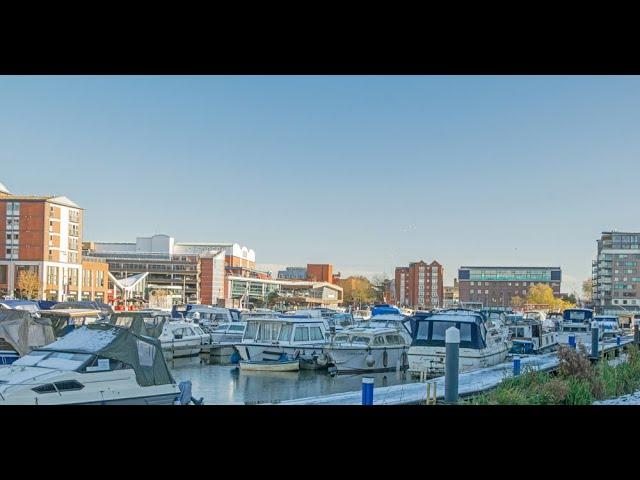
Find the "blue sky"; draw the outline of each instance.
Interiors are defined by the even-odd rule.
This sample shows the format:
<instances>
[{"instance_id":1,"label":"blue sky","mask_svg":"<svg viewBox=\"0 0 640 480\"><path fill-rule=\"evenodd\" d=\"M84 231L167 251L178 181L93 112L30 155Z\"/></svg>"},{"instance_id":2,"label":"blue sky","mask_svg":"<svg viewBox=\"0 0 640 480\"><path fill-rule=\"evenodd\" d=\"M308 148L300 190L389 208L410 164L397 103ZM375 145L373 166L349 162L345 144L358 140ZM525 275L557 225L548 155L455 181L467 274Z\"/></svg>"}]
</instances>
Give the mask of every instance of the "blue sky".
<instances>
[{"instance_id":1,"label":"blue sky","mask_svg":"<svg viewBox=\"0 0 640 480\"><path fill-rule=\"evenodd\" d=\"M17 194L65 194L86 209L84 239L126 241L138 235L168 233L180 241L235 241L255 249L258 262L273 266L328 262L344 274L385 272L391 276L394 266L421 259L441 261L449 283L461 265L485 264L558 265L564 269L564 290L570 291L589 275L597 237L603 229L640 230L637 205L640 144L640 77L348 76L140 77L39 77L0 77L0 181Z\"/></svg>"}]
</instances>

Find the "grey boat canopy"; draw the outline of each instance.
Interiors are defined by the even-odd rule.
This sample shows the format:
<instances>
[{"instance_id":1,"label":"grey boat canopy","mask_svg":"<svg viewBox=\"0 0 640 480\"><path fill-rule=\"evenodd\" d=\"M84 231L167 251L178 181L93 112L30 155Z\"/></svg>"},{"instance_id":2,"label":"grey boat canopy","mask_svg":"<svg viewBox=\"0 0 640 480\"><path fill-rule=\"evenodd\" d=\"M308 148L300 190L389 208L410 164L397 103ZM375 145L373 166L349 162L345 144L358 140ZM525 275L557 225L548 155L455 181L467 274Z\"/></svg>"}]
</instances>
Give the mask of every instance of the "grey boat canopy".
<instances>
[{"instance_id":1,"label":"grey boat canopy","mask_svg":"<svg viewBox=\"0 0 640 480\"><path fill-rule=\"evenodd\" d=\"M37 350L48 351L91 354L121 362L131 366L134 370L139 385L144 386L171 384L175 382L168 368L158 339L140 335L135 333L130 329L104 323L94 323L78 328L51 344Z\"/></svg>"},{"instance_id":2,"label":"grey boat canopy","mask_svg":"<svg viewBox=\"0 0 640 480\"><path fill-rule=\"evenodd\" d=\"M112 314L106 323L131 330L134 334L155 338L159 338L162 333L163 327L169 314L164 315L160 313L146 312L124 312Z\"/></svg>"},{"instance_id":3,"label":"grey boat canopy","mask_svg":"<svg viewBox=\"0 0 640 480\"><path fill-rule=\"evenodd\" d=\"M34 350L49 344L55 341L54 332L50 320L45 318L33 318L28 311L20 310L4 309L0 311L0 337L13 347L20 356L23 356Z\"/></svg>"}]
</instances>

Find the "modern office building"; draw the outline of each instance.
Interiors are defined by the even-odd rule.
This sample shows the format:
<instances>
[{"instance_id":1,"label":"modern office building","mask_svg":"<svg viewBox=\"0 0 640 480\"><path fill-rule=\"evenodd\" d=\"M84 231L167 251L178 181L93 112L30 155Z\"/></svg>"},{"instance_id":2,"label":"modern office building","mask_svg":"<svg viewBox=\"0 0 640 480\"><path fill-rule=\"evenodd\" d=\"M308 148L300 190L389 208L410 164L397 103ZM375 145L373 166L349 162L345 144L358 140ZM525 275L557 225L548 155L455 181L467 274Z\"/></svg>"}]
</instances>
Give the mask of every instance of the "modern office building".
<instances>
[{"instance_id":1,"label":"modern office building","mask_svg":"<svg viewBox=\"0 0 640 480\"><path fill-rule=\"evenodd\" d=\"M275 292L284 301L295 299L301 306L336 307L343 299L343 287L326 282L299 281L293 280L278 280L231 276L227 278L228 285L226 307L246 307L254 301L266 302L271 293Z\"/></svg>"},{"instance_id":2,"label":"modern office building","mask_svg":"<svg viewBox=\"0 0 640 480\"><path fill-rule=\"evenodd\" d=\"M541 283L548 285L552 288L554 296L560 297L561 275L561 267L523 267L507 266L501 267L463 266L458 270L459 292L459 299L461 304L481 304L485 307L510 307L512 297L525 297L530 286Z\"/></svg>"},{"instance_id":3,"label":"modern office building","mask_svg":"<svg viewBox=\"0 0 640 480\"><path fill-rule=\"evenodd\" d=\"M37 274L37 298L60 301L86 298L101 299L105 297L106 289L104 277L107 266L98 262L83 262L82 249L83 209L65 196L14 195L0 183L0 295L21 297L20 276L22 272L31 271Z\"/></svg>"},{"instance_id":4,"label":"modern office building","mask_svg":"<svg viewBox=\"0 0 640 480\"><path fill-rule=\"evenodd\" d=\"M622 232L611 231L602 233L600 238L597 242L597 258L592 262L593 300L596 311L601 314L620 314L640 311L640 232Z\"/></svg>"},{"instance_id":5,"label":"modern office building","mask_svg":"<svg viewBox=\"0 0 640 480\"><path fill-rule=\"evenodd\" d=\"M429 264L421 260L421 261L410 263L408 267L397 267L395 271L395 303L398 305L418 309L426 309L430 308L441 307L443 302L444 294L443 280L444 274L442 265L435 260Z\"/></svg>"},{"instance_id":6,"label":"modern office building","mask_svg":"<svg viewBox=\"0 0 640 480\"><path fill-rule=\"evenodd\" d=\"M284 280L306 280L307 273L307 269L304 267L286 267L285 270L278 271L277 278Z\"/></svg>"},{"instance_id":7,"label":"modern office building","mask_svg":"<svg viewBox=\"0 0 640 480\"><path fill-rule=\"evenodd\" d=\"M93 257L104 259L108 264L111 275L118 280L139 274L148 273L146 283L157 289L166 289L172 292L176 303L184 302L214 304L225 299L225 266L227 261L237 267L244 268L255 264L255 254L248 256L248 249L232 244L176 243L173 237L160 234L149 237L138 237L135 242L87 242L83 245L85 257L89 259Z\"/></svg>"}]
</instances>

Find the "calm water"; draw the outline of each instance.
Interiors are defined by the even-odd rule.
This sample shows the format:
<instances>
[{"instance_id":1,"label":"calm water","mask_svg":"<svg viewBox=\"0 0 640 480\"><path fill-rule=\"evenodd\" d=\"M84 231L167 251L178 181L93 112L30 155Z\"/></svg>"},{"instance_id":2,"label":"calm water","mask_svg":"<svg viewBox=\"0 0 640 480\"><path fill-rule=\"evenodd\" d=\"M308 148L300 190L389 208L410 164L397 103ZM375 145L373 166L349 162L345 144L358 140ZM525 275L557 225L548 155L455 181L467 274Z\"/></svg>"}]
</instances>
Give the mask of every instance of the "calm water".
<instances>
[{"instance_id":1,"label":"calm water","mask_svg":"<svg viewBox=\"0 0 640 480\"><path fill-rule=\"evenodd\" d=\"M205 397L205 404L235 404L276 402L291 399L343 392L360 391L363 375L340 375L332 377L325 371L301 370L297 372L241 372L233 365L209 364L197 357L192 358L176 359L168 364L176 381L190 380L192 384L192 393L195 398ZM375 378L375 387L388 386L411 382L410 377L404 373L392 372L366 374Z\"/></svg>"}]
</instances>

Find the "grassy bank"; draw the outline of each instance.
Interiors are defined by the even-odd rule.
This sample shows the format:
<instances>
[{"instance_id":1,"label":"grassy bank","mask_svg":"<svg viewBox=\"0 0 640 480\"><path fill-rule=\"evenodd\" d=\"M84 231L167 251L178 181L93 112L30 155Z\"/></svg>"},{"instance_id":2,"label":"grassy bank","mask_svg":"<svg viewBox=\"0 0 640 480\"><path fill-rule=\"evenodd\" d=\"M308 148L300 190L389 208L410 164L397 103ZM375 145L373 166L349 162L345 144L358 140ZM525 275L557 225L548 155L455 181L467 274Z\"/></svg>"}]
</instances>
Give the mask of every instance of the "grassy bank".
<instances>
[{"instance_id":1,"label":"grassy bank","mask_svg":"<svg viewBox=\"0 0 640 480\"><path fill-rule=\"evenodd\" d=\"M558 352L560 363L556 374L532 371L525 371L518 377L505 379L499 386L489 392L467 400L467 403L479 405L590 405L593 401L613 398L640 390L640 353L637 347L630 346L626 362L611 367L605 360L592 366L584 346L578 350L573 350L567 347L561 347Z\"/></svg>"}]
</instances>

